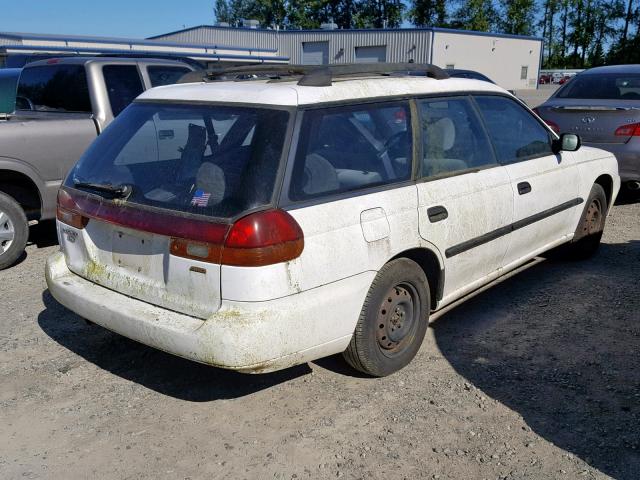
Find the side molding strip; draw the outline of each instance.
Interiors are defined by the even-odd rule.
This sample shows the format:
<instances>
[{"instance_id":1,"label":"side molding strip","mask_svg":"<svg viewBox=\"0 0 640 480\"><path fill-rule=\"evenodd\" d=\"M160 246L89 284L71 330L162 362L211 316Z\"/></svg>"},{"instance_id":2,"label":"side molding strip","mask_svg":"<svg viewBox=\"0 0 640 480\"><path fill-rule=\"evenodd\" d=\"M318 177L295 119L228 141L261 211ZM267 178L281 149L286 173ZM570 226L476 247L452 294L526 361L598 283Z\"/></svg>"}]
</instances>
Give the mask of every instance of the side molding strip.
<instances>
[{"instance_id":1,"label":"side molding strip","mask_svg":"<svg viewBox=\"0 0 640 480\"><path fill-rule=\"evenodd\" d=\"M576 198L518 221L506 226L497 229L449 248L445 252L446 259L454 256L489 242L522 228L578 205L584 202L584 198Z\"/></svg>"}]
</instances>

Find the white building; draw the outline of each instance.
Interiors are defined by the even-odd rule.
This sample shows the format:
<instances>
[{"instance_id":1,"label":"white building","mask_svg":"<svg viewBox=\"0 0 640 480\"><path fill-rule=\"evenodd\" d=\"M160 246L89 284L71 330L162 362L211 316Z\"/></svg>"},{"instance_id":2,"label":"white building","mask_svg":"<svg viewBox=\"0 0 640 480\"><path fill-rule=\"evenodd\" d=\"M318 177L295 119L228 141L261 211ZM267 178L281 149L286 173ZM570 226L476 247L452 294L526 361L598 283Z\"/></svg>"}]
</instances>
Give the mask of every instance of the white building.
<instances>
[{"instance_id":1,"label":"white building","mask_svg":"<svg viewBox=\"0 0 640 480\"><path fill-rule=\"evenodd\" d=\"M152 37L151 40L191 43L204 45L215 44L232 45L246 49L256 48L273 49L282 57L288 57L293 64L319 64L365 62L402 62L431 63L444 68L468 69L480 72L505 88L512 89L536 88L539 75L543 42L541 38L435 28L338 30L330 24L319 30L280 30L249 28L236 28L217 26L199 26Z\"/></svg>"}]
</instances>

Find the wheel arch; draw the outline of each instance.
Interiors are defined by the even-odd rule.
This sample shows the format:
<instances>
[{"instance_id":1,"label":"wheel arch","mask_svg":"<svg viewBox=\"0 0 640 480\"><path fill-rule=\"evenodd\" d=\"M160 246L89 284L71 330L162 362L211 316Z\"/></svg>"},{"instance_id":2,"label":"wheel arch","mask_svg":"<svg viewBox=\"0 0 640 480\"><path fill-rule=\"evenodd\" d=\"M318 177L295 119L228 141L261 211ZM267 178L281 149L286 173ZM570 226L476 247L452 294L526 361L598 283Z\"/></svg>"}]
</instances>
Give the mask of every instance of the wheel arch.
<instances>
[{"instance_id":1,"label":"wheel arch","mask_svg":"<svg viewBox=\"0 0 640 480\"><path fill-rule=\"evenodd\" d=\"M429 283L430 303L430 309L435 310L439 301L442 299L444 290L445 271L437 254L431 249L423 247L418 247L401 252L389 260L390 261L402 258L407 258L417 263L422 269L427 277Z\"/></svg>"},{"instance_id":2,"label":"wheel arch","mask_svg":"<svg viewBox=\"0 0 640 480\"><path fill-rule=\"evenodd\" d=\"M595 180L594 184L597 184L601 186L605 192L606 197L607 201L607 208L609 212L612 206L613 186L613 179L610 175L606 174L602 174Z\"/></svg>"},{"instance_id":3,"label":"wheel arch","mask_svg":"<svg viewBox=\"0 0 640 480\"><path fill-rule=\"evenodd\" d=\"M29 220L35 220L40 218L42 210L42 198L41 193L37 185L28 175L14 170L4 169L0 169L0 191L12 197L21 206Z\"/></svg>"}]
</instances>

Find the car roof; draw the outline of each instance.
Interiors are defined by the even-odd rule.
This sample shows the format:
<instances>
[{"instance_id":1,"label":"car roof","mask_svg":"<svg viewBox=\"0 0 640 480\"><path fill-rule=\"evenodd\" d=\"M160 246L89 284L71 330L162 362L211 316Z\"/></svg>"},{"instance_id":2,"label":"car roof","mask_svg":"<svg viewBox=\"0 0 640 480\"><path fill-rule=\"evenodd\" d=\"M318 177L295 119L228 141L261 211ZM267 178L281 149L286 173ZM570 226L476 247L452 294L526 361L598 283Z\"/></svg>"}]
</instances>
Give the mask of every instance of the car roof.
<instances>
[{"instance_id":1,"label":"car roof","mask_svg":"<svg viewBox=\"0 0 640 480\"><path fill-rule=\"evenodd\" d=\"M395 98L413 95L439 94L471 92L507 93L504 89L488 82L470 79L454 78L436 80L431 78L407 75L396 76L344 78L334 79L332 86L323 87L298 85L296 81L286 80L273 81L260 79L256 80L201 82L164 86L149 90L137 98L141 101L214 102L282 106L297 106L357 100Z\"/></svg>"},{"instance_id":2,"label":"car roof","mask_svg":"<svg viewBox=\"0 0 640 480\"><path fill-rule=\"evenodd\" d=\"M53 64L66 65L82 65L90 63L108 63L133 64L137 63L152 64L173 64L181 66L186 64L180 61L151 58L138 57L134 58L130 57L81 57L58 57L35 61L27 64L24 68L28 68L36 66L45 66Z\"/></svg>"},{"instance_id":3,"label":"car roof","mask_svg":"<svg viewBox=\"0 0 640 480\"><path fill-rule=\"evenodd\" d=\"M627 65L615 65L596 67L586 70L580 73L580 75L598 74L607 73L640 73L640 64L629 64Z\"/></svg>"}]
</instances>

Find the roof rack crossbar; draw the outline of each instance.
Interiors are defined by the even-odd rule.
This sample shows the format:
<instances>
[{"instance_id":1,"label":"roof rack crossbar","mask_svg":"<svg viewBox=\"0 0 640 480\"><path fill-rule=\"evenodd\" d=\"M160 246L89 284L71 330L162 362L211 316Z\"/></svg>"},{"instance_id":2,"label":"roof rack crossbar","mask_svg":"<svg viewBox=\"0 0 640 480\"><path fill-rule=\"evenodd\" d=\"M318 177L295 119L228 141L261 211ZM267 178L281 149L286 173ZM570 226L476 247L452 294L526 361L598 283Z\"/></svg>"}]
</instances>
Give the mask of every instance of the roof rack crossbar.
<instances>
[{"instance_id":1,"label":"roof rack crossbar","mask_svg":"<svg viewBox=\"0 0 640 480\"><path fill-rule=\"evenodd\" d=\"M229 80L248 75L261 75L274 78L291 77L301 77L298 81L298 85L323 87L331 86L334 78L346 76L369 75L386 75L408 73L419 74L439 80L449 78L447 72L437 66L429 64L403 63L358 63L354 64L316 65L257 64L216 68L204 71L195 71L184 75L177 83L209 82L219 80Z\"/></svg>"}]
</instances>

